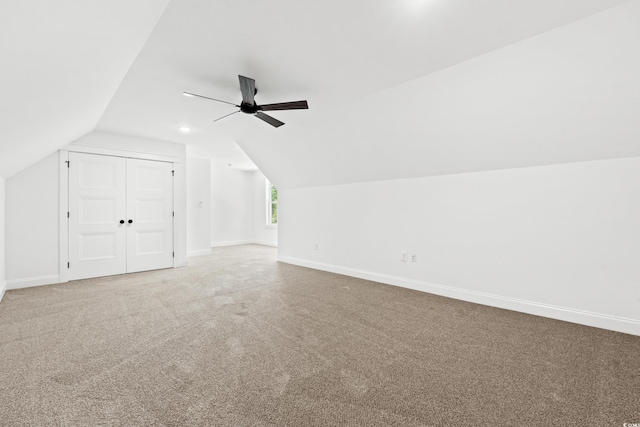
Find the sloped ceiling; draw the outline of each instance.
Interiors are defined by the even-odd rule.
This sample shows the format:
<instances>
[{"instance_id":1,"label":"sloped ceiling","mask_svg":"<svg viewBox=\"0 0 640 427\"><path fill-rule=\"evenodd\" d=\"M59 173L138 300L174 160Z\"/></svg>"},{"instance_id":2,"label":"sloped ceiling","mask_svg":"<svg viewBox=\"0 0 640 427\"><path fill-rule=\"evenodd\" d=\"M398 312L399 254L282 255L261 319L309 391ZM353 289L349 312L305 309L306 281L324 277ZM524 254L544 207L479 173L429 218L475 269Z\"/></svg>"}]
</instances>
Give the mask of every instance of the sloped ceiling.
<instances>
[{"instance_id":1,"label":"sloped ceiling","mask_svg":"<svg viewBox=\"0 0 640 427\"><path fill-rule=\"evenodd\" d=\"M640 27L640 2L635 1L505 47L456 65L367 96L290 126L288 139L269 138L266 142L247 137L240 140L244 149L253 157L264 161L263 171L277 183L281 177L286 187L300 187L459 173L636 156L640 156ZM293 153L297 161L290 161L290 157L281 157L281 153ZM287 181L290 176L297 177L295 182Z\"/></svg>"},{"instance_id":2,"label":"sloped ceiling","mask_svg":"<svg viewBox=\"0 0 640 427\"><path fill-rule=\"evenodd\" d=\"M632 23L638 22L640 0L482 0L369 0L306 2L292 0L250 1L172 0L159 20L157 1L140 2L126 22L139 21L139 32L122 38L143 41L141 28L158 23L124 77L129 50L109 61L89 47L79 56L70 55L74 65L61 68L73 77L32 104L16 90L1 108L22 113L14 123L35 129L31 133L3 124L1 174L11 173L37 154L57 148L93 129L185 143L220 160L240 146L275 184L284 188L430 175L640 154L633 145L632 119L637 113L637 60L638 34ZM233 106L181 96L186 91L239 103L238 73L257 79L258 103L308 99L311 110L272 113L287 125L276 129L255 118L239 114L213 124L213 120L234 110ZM73 37L55 41L66 26L49 24L33 42L39 53L22 68L41 90L51 84L46 58L65 45L70 52L84 45L79 35L99 27L108 40L121 39L112 22L123 17L107 13L101 27L87 24ZM85 68L98 64L112 71L83 77ZM92 93L79 101L72 82L83 81L85 93ZM106 12L86 6L89 18ZM121 2L104 2L105 8L113 12ZM190 134L180 134L179 126L191 127ZM20 68L10 78L20 82ZM138 14L145 6L152 12Z\"/></svg>"},{"instance_id":3,"label":"sloped ceiling","mask_svg":"<svg viewBox=\"0 0 640 427\"><path fill-rule=\"evenodd\" d=\"M0 142L0 176L7 178L68 143L93 130L98 121L170 0L115 0L103 1L55 0L9 0L0 2Z\"/></svg>"}]
</instances>

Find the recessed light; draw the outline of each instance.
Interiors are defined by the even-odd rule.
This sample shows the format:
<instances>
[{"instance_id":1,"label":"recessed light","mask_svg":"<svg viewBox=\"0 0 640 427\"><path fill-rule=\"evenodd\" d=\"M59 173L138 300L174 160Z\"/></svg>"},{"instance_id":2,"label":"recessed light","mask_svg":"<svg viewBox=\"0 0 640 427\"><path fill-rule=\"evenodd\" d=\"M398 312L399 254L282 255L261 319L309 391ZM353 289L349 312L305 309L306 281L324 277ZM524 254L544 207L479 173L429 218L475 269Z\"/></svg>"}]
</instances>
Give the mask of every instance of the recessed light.
<instances>
[{"instance_id":1,"label":"recessed light","mask_svg":"<svg viewBox=\"0 0 640 427\"><path fill-rule=\"evenodd\" d=\"M405 0L405 1L410 9L420 9L429 5L433 3L432 0Z\"/></svg>"},{"instance_id":2,"label":"recessed light","mask_svg":"<svg viewBox=\"0 0 640 427\"><path fill-rule=\"evenodd\" d=\"M179 130L185 133L189 132L191 130L190 128L185 126L182 126L178 129L181 129Z\"/></svg>"}]
</instances>

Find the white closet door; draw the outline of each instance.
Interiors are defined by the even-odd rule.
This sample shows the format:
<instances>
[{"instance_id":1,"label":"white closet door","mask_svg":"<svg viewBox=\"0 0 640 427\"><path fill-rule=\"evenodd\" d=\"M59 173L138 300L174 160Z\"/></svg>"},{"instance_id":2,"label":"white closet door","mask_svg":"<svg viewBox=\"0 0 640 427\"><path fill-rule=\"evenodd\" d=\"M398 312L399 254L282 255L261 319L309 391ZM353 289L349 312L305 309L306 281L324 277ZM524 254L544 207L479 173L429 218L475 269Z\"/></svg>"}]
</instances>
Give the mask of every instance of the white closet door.
<instances>
[{"instance_id":1,"label":"white closet door","mask_svg":"<svg viewBox=\"0 0 640 427\"><path fill-rule=\"evenodd\" d=\"M75 153L69 153L69 230L70 234L69 247L69 280L84 278L126 273L126 225L119 222L125 219L126 207L125 158Z\"/></svg>"},{"instance_id":2,"label":"white closet door","mask_svg":"<svg viewBox=\"0 0 640 427\"><path fill-rule=\"evenodd\" d=\"M162 162L132 159L127 159L127 272L134 272L173 267L173 164Z\"/></svg>"}]
</instances>

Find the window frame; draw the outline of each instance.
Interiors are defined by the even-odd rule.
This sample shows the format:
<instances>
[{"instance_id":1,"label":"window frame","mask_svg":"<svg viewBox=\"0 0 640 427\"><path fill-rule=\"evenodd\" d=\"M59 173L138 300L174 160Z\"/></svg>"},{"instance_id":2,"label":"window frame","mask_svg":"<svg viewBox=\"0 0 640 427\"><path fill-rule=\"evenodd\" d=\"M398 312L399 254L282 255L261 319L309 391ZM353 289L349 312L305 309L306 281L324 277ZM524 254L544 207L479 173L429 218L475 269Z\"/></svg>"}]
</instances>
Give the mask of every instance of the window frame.
<instances>
[{"instance_id":1,"label":"window frame","mask_svg":"<svg viewBox=\"0 0 640 427\"><path fill-rule=\"evenodd\" d=\"M266 206L265 225L266 228L277 228L278 224L278 214L277 207L278 203L277 196L277 188L267 179L265 179L265 191L266 201L265 208ZM273 206L275 203L276 209L276 223L273 222L272 213ZM272 199L272 188L276 190L276 199L274 202Z\"/></svg>"}]
</instances>

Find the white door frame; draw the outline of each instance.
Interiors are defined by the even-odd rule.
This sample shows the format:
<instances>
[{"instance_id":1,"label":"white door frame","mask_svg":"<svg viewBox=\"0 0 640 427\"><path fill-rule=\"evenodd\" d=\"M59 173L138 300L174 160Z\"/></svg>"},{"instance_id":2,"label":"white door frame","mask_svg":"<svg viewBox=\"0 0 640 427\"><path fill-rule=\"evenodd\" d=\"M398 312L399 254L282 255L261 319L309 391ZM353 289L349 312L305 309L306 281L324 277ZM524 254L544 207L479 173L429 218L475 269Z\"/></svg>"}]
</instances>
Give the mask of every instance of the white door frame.
<instances>
[{"instance_id":1,"label":"white door frame","mask_svg":"<svg viewBox=\"0 0 640 427\"><path fill-rule=\"evenodd\" d=\"M59 151L59 283L64 283L69 281L68 267L69 263L69 224L68 220L69 204L69 177L68 170L69 152L74 152L105 155L120 157L169 162L173 164L175 170L181 166L179 157L129 151L123 151L99 147L83 146L67 146L66 149ZM174 217L173 238L174 250L178 237L178 228L175 223ZM176 195L175 178L173 181L173 195L174 213L176 210ZM174 268L179 266L174 257Z\"/></svg>"}]
</instances>

